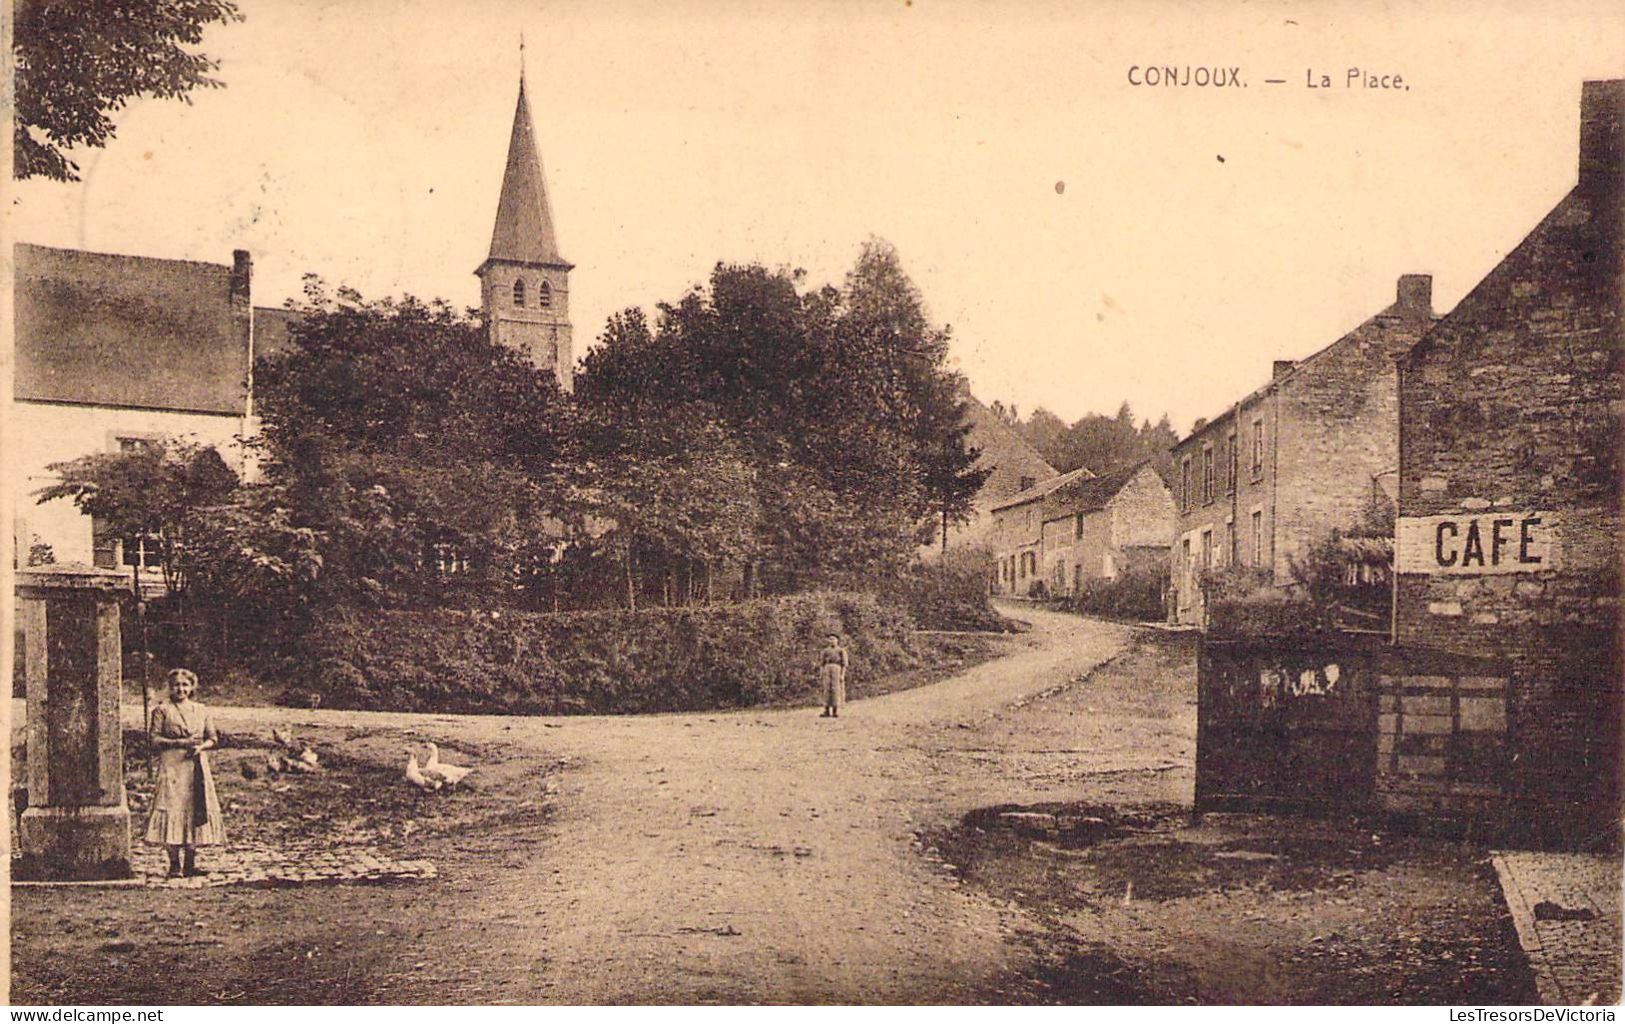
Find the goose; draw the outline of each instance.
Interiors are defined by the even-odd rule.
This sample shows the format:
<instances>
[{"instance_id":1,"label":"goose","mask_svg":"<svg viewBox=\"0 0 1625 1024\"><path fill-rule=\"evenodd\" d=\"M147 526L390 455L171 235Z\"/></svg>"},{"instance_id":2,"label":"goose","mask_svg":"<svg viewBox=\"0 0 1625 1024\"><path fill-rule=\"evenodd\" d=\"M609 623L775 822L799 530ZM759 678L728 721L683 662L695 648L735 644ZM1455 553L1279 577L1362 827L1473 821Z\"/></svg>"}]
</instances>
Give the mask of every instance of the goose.
<instances>
[{"instance_id":1,"label":"goose","mask_svg":"<svg viewBox=\"0 0 1625 1024\"><path fill-rule=\"evenodd\" d=\"M428 777L441 779L448 785L455 785L468 775L472 768L440 762L437 744L430 741L427 745L428 755L423 765L423 773Z\"/></svg>"},{"instance_id":2,"label":"goose","mask_svg":"<svg viewBox=\"0 0 1625 1024\"><path fill-rule=\"evenodd\" d=\"M433 791L438 790L443 784L439 778L431 779L425 776L419 767L415 753L409 751L408 761L405 768L404 775L407 782L420 790Z\"/></svg>"}]
</instances>

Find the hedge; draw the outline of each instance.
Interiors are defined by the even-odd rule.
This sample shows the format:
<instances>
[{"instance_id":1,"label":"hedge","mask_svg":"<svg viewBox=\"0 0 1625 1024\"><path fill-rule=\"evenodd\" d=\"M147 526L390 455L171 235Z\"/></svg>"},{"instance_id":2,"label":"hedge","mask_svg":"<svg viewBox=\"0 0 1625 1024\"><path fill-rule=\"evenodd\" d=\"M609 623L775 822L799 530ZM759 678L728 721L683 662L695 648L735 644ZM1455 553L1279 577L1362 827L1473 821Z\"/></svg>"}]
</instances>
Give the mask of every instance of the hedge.
<instances>
[{"instance_id":1,"label":"hedge","mask_svg":"<svg viewBox=\"0 0 1625 1024\"><path fill-rule=\"evenodd\" d=\"M292 700L334 707L381 710L530 714L628 713L717 709L815 698L816 651L829 631L841 633L850 655L849 685L919 664L906 612L880 604L872 595L824 592L720 606L553 614L506 611L392 611L342 612L327 617L307 640L312 674L291 691Z\"/></svg>"}]
</instances>

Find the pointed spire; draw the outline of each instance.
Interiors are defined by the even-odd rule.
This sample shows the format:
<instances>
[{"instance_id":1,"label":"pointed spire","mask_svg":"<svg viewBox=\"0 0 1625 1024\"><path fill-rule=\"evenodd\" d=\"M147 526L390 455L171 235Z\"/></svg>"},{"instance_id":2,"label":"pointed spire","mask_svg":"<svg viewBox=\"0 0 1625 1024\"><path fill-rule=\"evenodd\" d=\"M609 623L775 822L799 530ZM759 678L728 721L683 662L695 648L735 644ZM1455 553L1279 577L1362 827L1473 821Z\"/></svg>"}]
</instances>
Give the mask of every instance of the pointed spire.
<instances>
[{"instance_id":1,"label":"pointed spire","mask_svg":"<svg viewBox=\"0 0 1625 1024\"><path fill-rule=\"evenodd\" d=\"M539 155L535 140L522 73L503 182L489 256L491 260L567 265L559 253Z\"/></svg>"}]
</instances>

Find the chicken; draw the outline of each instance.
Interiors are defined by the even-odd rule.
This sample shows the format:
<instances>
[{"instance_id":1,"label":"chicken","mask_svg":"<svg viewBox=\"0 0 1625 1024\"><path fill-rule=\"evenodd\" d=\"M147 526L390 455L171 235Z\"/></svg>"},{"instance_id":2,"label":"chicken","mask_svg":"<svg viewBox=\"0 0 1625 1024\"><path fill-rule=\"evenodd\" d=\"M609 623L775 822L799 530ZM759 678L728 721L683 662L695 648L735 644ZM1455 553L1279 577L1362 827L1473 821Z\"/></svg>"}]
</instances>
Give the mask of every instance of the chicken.
<instances>
[{"instance_id":1,"label":"chicken","mask_svg":"<svg viewBox=\"0 0 1625 1024\"><path fill-rule=\"evenodd\" d=\"M290 751L298 751L298 744L292 736L273 726L271 733L272 740L279 746Z\"/></svg>"},{"instance_id":2,"label":"chicken","mask_svg":"<svg viewBox=\"0 0 1625 1024\"><path fill-rule=\"evenodd\" d=\"M440 789L444 783L438 778L431 779L425 776L421 770L414 752L409 751L409 757L405 769L404 775L407 782L420 790L433 791Z\"/></svg>"},{"instance_id":3,"label":"chicken","mask_svg":"<svg viewBox=\"0 0 1625 1024\"><path fill-rule=\"evenodd\" d=\"M437 745L430 741L427 745L428 755L423 765L423 775L432 779L439 778L447 785L455 786L472 771L472 767L458 766L440 761Z\"/></svg>"},{"instance_id":4,"label":"chicken","mask_svg":"<svg viewBox=\"0 0 1625 1024\"><path fill-rule=\"evenodd\" d=\"M305 745L299 755L297 760L314 768L319 767L319 759L314 749L307 745Z\"/></svg>"}]
</instances>

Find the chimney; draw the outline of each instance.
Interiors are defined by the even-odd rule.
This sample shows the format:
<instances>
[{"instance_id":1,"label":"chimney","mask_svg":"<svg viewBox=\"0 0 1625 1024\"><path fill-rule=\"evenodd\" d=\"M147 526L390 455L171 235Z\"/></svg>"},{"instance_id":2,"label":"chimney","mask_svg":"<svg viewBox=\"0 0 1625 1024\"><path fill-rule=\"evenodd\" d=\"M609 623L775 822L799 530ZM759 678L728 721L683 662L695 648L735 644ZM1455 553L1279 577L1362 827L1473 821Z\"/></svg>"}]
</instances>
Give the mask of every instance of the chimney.
<instances>
[{"instance_id":1,"label":"chimney","mask_svg":"<svg viewBox=\"0 0 1625 1024\"><path fill-rule=\"evenodd\" d=\"M1404 274L1398 278L1395 312L1402 317L1431 319L1433 313L1431 303L1431 274Z\"/></svg>"},{"instance_id":2,"label":"chimney","mask_svg":"<svg viewBox=\"0 0 1625 1024\"><path fill-rule=\"evenodd\" d=\"M1579 149L1579 184L1618 188L1625 171L1622 160L1621 115L1625 105L1625 79L1586 81L1582 88Z\"/></svg>"},{"instance_id":3,"label":"chimney","mask_svg":"<svg viewBox=\"0 0 1625 1024\"><path fill-rule=\"evenodd\" d=\"M1293 369L1295 365L1295 361L1291 360L1274 360L1272 370L1272 380L1277 380Z\"/></svg>"},{"instance_id":4,"label":"chimney","mask_svg":"<svg viewBox=\"0 0 1625 1024\"><path fill-rule=\"evenodd\" d=\"M252 268L252 258L248 250L233 250L233 263L230 277L229 290L232 301L240 300L245 303L249 302Z\"/></svg>"}]
</instances>

